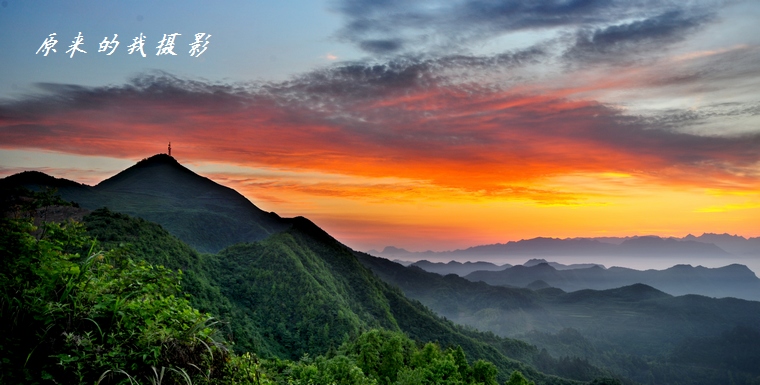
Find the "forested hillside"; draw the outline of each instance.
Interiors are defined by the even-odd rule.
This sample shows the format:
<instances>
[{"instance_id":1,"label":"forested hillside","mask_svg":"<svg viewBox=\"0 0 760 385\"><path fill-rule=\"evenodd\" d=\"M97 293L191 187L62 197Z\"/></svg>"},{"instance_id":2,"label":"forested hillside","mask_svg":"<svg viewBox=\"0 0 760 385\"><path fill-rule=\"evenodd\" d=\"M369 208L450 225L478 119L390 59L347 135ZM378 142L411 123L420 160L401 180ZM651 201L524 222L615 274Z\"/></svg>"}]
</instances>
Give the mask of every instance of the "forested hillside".
<instances>
[{"instance_id":1,"label":"forested hillside","mask_svg":"<svg viewBox=\"0 0 760 385\"><path fill-rule=\"evenodd\" d=\"M85 217L86 229L74 222L33 225L30 219L3 219L2 309L3 324L7 332L1 340L3 382L57 383L190 383L468 383L528 383L521 375L542 384L572 384L578 382L547 375L506 355L528 361L535 348L524 343L465 330L439 318L418 303L412 302L362 267L349 250L303 218L291 219L291 228L264 241L234 246L216 255L199 254L155 224L106 210L98 210Z\"/></svg>"}]
</instances>

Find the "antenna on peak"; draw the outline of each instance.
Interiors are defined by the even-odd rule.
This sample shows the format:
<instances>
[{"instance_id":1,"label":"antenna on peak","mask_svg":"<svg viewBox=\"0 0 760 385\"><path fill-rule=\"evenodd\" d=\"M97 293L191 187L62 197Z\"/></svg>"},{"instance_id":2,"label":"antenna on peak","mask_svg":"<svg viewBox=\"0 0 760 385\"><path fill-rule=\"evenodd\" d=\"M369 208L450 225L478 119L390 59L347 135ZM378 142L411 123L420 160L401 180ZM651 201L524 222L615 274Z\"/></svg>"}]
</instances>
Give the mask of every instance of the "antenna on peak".
<instances>
[{"instance_id":1,"label":"antenna on peak","mask_svg":"<svg viewBox=\"0 0 760 385\"><path fill-rule=\"evenodd\" d=\"M171 156L171 142L169 142L168 145L168 155Z\"/></svg>"}]
</instances>

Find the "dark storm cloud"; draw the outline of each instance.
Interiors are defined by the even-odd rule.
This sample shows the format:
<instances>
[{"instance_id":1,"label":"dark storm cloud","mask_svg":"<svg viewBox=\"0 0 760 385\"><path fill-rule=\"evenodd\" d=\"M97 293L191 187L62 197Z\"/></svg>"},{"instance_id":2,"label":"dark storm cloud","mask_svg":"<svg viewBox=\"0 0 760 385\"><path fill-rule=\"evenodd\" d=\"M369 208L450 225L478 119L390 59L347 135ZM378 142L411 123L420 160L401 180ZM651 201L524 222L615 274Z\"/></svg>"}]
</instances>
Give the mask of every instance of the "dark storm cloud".
<instances>
[{"instance_id":1,"label":"dark storm cloud","mask_svg":"<svg viewBox=\"0 0 760 385\"><path fill-rule=\"evenodd\" d=\"M591 62L609 60L618 61L625 60L631 55L646 52L658 52L668 45L685 39L688 34L700 28L713 19L713 15L700 14L688 15L680 11L671 11L639 21L590 30L585 30L578 32L575 44L565 53L565 57L574 61Z\"/></svg>"},{"instance_id":2,"label":"dark storm cloud","mask_svg":"<svg viewBox=\"0 0 760 385\"><path fill-rule=\"evenodd\" d=\"M662 46L678 41L686 34L709 21L716 10L716 3L700 2L629 0L612 1L594 0L550 0L544 1L522 0L472 0L452 1L448 0L406 1L343 0L335 2L335 8L346 16L348 22L339 33L340 38L356 44L367 52L384 55L428 49L447 51L465 49L473 44L516 31L560 28L564 31L575 31L577 40L569 53L570 57L586 59L592 52L596 56L607 54L616 55L637 49L637 44L653 47Z\"/></svg>"}]
</instances>

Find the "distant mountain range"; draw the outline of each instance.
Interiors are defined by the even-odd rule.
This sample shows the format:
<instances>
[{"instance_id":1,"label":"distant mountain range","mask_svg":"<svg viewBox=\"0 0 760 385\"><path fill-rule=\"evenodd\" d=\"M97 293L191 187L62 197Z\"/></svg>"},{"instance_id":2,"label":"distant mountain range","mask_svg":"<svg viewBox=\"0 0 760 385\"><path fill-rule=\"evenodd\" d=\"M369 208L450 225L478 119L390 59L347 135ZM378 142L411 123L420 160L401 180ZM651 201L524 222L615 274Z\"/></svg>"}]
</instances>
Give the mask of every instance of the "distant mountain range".
<instances>
[{"instance_id":1,"label":"distant mountain range","mask_svg":"<svg viewBox=\"0 0 760 385\"><path fill-rule=\"evenodd\" d=\"M546 262L558 270L574 269L595 266L623 266L635 268L655 268L662 269L676 265L701 265L715 267L739 263L747 266L753 271L760 272L760 237L748 238L735 235L706 233L699 236L689 235L682 238L666 238L655 236L581 238L538 238L439 252L411 252L404 249L389 246L381 251L371 250L368 254L396 261L407 261L405 265L416 264L426 270L442 274L456 274L462 276L475 272L471 267L477 266L486 271L501 270L509 265L528 265ZM448 265L440 263L452 261ZM469 260L471 264L463 265Z\"/></svg>"},{"instance_id":2,"label":"distant mountain range","mask_svg":"<svg viewBox=\"0 0 760 385\"><path fill-rule=\"evenodd\" d=\"M382 251L370 250L368 254L390 259L411 260L456 260L463 261L502 260L508 257L525 257L529 258L546 257L629 257L633 256L646 257L676 256L701 258L706 257L718 258L733 256L760 256L760 237L746 238L740 236L724 234L710 234L706 233L698 237L691 235L681 238L664 238L656 236L643 236L620 238L605 237L601 238L546 238L542 237L524 240L478 246L450 251L436 252L431 251L413 252L391 246L386 247Z\"/></svg>"}]
</instances>

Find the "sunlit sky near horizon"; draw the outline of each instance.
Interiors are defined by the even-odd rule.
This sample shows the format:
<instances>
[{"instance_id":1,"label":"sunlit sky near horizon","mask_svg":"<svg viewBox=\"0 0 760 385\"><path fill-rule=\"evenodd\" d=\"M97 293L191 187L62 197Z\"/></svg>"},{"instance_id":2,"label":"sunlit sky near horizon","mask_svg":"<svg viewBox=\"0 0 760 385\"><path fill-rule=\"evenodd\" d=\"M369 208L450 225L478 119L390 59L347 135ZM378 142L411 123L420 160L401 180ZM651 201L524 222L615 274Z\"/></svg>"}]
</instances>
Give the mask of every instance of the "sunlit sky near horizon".
<instances>
[{"instance_id":1,"label":"sunlit sky near horizon","mask_svg":"<svg viewBox=\"0 0 760 385\"><path fill-rule=\"evenodd\" d=\"M241 192L260 208L286 216L305 215L344 243L361 251L392 245L415 251L444 250L537 237L576 237L654 235L678 237L706 232L760 236L760 29L760 1L427 0L237 1L39 1L1 0L0 11L0 177L31 169L93 185L146 157L165 151L170 140L175 158L190 169ZM195 58L188 53L196 33L210 34L207 51ZM163 34L179 33L173 55L156 55ZM117 34L119 43L112 55L98 51L100 42ZM141 33L146 37L145 58L127 48ZM50 33L56 33L56 52L37 52ZM84 53L66 54L79 32Z\"/></svg>"}]
</instances>

